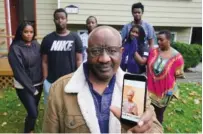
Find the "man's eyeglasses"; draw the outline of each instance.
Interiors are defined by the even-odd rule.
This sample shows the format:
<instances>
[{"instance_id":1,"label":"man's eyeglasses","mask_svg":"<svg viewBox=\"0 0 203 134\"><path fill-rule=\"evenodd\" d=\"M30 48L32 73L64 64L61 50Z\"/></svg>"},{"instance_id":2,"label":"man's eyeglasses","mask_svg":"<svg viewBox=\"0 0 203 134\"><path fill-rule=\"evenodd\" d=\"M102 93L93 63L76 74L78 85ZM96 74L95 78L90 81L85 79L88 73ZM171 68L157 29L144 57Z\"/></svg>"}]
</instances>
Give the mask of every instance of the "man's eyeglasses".
<instances>
[{"instance_id":1,"label":"man's eyeglasses","mask_svg":"<svg viewBox=\"0 0 203 134\"><path fill-rule=\"evenodd\" d=\"M87 49L91 57L96 57L102 55L104 51L105 50L108 55L111 56L118 56L120 51L121 47L115 47L111 46L113 47L95 47L89 48Z\"/></svg>"}]
</instances>

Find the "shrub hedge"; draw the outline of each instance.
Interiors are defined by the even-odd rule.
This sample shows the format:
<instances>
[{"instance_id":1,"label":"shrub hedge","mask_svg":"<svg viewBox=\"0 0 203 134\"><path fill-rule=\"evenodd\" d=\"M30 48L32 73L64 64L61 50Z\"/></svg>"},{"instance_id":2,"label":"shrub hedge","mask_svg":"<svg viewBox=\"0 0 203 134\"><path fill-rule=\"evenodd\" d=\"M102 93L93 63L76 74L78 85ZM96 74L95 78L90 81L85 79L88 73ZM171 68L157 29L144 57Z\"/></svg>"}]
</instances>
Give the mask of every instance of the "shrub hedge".
<instances>
[{"instance_id":1,"label":"shrub hedge","mask_svg":"<svg viewBox=\"0 0 203 134\"><path fill-rule=\"evenodd\" d=\"M184 59L185 65L184 69L188 69L188 68L197 66L201 60L202 58L202 46L198 44L190 44L178 42L173 42L171 46L181 53Z\"/></svg>"}]
</instances>

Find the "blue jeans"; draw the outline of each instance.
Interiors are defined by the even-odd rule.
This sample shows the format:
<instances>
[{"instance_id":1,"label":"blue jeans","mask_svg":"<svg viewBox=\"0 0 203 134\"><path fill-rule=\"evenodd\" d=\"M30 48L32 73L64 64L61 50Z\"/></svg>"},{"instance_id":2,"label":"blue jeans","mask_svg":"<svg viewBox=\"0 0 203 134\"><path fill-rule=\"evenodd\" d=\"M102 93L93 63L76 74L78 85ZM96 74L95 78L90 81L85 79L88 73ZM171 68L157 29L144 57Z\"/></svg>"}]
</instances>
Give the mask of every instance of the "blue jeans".
<instances>
[{"instance_id":1,"label":"blue jeans","mask_svg":"<svg viewBox=\"0 0 203 134\"><path fill-rule=\"evenodd\" d=\"M45 106L47 103L49 92L51 85L52 84L48 81L46 80L48 79L45 79L43 84L44 92L44 102Z\"/></svg>"},{"instance_id":2,"label":"blue jeans","mask_svg":"<svg viewBox=\"0 0 203 134\"><path fill-rule=\"evenodd\" d=\"M34 87L38 90L39 94L35 96L29 92L28 91L28 90L24 88L25 89L17 89L16 87L16 92L20 100L24 106L27 112L27 115L25 119L24 132L25 133L29 133L34 130L35 124L38 114L38 106L40 99L42 91L42 85Z\"/></svg>"}]
</instances>

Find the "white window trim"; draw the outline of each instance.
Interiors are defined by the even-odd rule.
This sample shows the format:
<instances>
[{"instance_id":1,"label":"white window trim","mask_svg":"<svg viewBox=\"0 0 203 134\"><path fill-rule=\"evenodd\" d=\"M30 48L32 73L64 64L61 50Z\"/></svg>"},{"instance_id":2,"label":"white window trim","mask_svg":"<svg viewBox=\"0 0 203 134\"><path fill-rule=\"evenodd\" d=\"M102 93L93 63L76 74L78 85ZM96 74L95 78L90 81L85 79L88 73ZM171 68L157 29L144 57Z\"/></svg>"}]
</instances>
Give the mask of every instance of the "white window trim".
<instances>
[{"instance_id":1,"label":"white window trim","mask_svg":"<svg viewBox=\"0 0 203 134\"><path fill-rule=\"evenodd\" d=\"M171 34L174 34L174 42L178 41L177 40L177 32L171 32Z\"/></svg>"},{"instance_id":2,"label":"white window trim","mask_svg":"<svg viewBox=\"0 0 203 134\"><path fill-rule=\"evenodd\" d=\"M189 40L189 44L191 44L192 36L193 31L193 27L191 27L190 32Z\"/></svg>"}]
</instances>

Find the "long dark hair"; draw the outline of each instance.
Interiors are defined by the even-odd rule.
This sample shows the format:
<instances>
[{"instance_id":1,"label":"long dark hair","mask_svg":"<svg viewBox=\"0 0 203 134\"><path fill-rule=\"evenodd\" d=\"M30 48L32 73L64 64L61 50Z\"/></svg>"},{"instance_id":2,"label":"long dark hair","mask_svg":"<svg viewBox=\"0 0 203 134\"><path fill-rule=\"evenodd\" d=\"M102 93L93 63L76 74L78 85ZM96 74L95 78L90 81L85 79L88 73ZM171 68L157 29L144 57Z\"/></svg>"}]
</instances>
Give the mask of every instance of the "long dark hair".
<instances>
[{"instance_id":1,"label":"long dark hair","mask_svg":"<svg viewBox=\"0 0 203 134\"><path fill-rule=\"evenodd\" d=\"M128 39L128 41L131 40L130 35L131 31L135 28L138 28L139 32L139 36L137 40L138 40L139 43L144 43L146 34L145 33L145 32L141 25L136 25L138 24L134 25L133 25L129 32Z\"/></svg>"},{"instance_id":2,"label":"long dark hair","mask_svg":"<svg viewBox=\"0 0 203 134\"><path fill-rule=\"evenodd\" d=\"M12 45L19 41L23 41L22 35L23 33L24 28L27 26L32 26L33 28L34 36L33 34L33 39L32 40L36 39L35 38L36 33L35 32L34 28L33 23L26 21L25 21L21 23L18 27L16 31L15 37L14 38L11 44Z\"/></svg>"}]
</instances>

